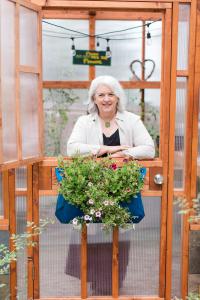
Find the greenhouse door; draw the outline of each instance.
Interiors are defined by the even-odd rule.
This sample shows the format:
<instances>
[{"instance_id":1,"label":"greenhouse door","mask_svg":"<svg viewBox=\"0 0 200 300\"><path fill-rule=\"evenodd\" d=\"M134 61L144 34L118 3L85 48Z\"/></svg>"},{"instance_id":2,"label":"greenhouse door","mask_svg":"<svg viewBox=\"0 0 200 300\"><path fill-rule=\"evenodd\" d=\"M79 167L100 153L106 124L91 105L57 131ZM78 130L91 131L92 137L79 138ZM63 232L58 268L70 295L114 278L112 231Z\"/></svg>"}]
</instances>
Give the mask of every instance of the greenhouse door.
<instances>
[{"instance_id":1,"label":"greenhouse door","mask_svg":"<svg viewBox=\"0 0 200 300\"><path fill-rule=\"evenodd\" d=\"M177 41L172 41L172 22L177 22L176 5L169 3L146 2L142 3L127 2L112 2L112 12L108 9L104 11L104 2L94 2L98 9L91 11L44 10L43 15L44 20L62 27L74 29L82 27L87 29L90 35L86 43L75 38L76 49L95 49L94 33L113 32L109 39L101 41L104 49L109 41L112 52L112 66L80 66L72 65L72 58L70 52L66 57L71 76L63 75L63 79L58 82L58 78L56 74L60 74L64 61L60 59L65 52L65 44L60 37L55 43L55 32L50 34L51 24L44 23L43 52L44 56L43 67L44 77L43 88L47 100L54 101L54 92L59 95L59 89L66 93L72 90L79 99L68 106L68 126L71 130L74 121L80 114L85 113L82 98L86 93L91 79L98 75L108 73L117 77L125 89L128 100L128 110L141 114L141 117L154 139L157 150L157 157L151 161L141 161L140 163L147 168L143 198L146 215L143 221L136 226L135 230L126 231L115 229L113 233L105 234L97 224L91 225L81 231L74 230L71 225L62 225L56 221L40 236L39 247L35 246L32 259L34 271L33 286L33 299L78 299L90 297L90 299L107 299L108 296L121 299L128 299L149 297L153 299L170 298L171 288L170 276L171 272L171 260L172 242L170 237L172 226L173 176L175 100L176 64L176 47ZM54 171L56 164L56 159L45 159L42 164L33 166L34 184L33 202L34 220L45 217L54 218L57 192ZM138 31L133 34L133 41L127 36L122 36L123 30L130 27L137 27ZM114 45L115 38L119 30L124 43L119 41ZM38 202L38 195L35 186L40 189L40 197ZM52 58L57 53L57 59ZM107 0L106 5L111 5ZM175 13L172 18L173 8ZM68 49L72 46L69 42Z\"/></svg>"}]
</instances>

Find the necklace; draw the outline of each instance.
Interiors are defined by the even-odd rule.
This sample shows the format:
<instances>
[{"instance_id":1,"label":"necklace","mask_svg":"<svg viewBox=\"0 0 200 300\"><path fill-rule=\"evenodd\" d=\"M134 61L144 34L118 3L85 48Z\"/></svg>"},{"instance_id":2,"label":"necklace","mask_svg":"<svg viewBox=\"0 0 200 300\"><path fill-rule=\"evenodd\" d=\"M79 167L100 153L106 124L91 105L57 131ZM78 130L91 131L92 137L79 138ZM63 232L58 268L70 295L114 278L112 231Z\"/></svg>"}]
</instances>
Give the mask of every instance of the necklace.
<instances>
[{"instance_id":1,"label":"necklace","mask_svg":"<svg viewBox=\"0 0 200 300\"><path fill-rule=\"evenodd\" d=\"M106 128L109 128L111 126L110 121L107 121L104 123Z\"/></svg>"}]
</instances>

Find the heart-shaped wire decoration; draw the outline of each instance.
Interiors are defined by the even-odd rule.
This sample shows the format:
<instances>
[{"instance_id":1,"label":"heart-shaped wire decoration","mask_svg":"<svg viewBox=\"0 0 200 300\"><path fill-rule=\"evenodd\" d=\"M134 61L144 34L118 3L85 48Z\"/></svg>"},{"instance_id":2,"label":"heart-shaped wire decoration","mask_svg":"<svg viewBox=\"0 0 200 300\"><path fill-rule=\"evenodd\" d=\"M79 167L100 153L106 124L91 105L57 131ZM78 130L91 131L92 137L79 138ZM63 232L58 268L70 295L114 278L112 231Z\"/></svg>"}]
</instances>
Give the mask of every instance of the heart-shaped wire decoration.
<instances>
[{"instance_id":1,"label":"heart-shaped wire decoration","mask_svg":"<svg viewBox=\"0 0 200 300\"><path fill-rule=\"evenodd\" d=\"M144 79L145 81L149 79L152 75L155 69L155 62L151 59L145 59L143 62L139 60L133 60L130 65L130 69L133 75L133 79L136 80L142 81L140 80L142 80L136 73L134 69L134 65L139 64L140 64L141 67L144 71L144 75L145 73L145 64L148 62L152 63L152 68L150 72Z\"/></svg>"}]
</instances>

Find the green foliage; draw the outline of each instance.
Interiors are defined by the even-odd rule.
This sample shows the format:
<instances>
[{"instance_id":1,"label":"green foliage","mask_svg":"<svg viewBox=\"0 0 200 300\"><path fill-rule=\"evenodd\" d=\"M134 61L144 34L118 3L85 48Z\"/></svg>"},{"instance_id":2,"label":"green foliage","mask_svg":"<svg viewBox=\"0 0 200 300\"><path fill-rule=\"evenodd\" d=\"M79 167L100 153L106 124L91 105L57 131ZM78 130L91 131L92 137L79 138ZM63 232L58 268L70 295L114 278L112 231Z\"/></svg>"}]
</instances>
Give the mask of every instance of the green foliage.
<instances>
[{"instance_id":1,"label":"green foliage","mask_svg":"<svg viewBox=\"0 0 200 300\"><path fill-rule=\"evenodd\" d=\"M189 293L189 294L186 298L189 300L200 300L200 294L198 293Z\"/></svg>"},{"instance_id":2,"label":"green foliage","mask_svg":"<svg viewBox=\"0 0 200 300\"><path fill-rule=\"evenodd\" d=\"M190 205L190 204L186 198L178 197L180 198L175 199L174 203L176 206L177 204L180 209L178 213L183 215L190 214L189 218L189 222L198 222L200 219L200 194L198 194L197 198L193 199L192 200L192 205Z\"/></svg>"},{"instance_id":3,"label":"green foliage","mask_svg":"<svg viewBox=\"0 0 200 300\"><path fill-rule=\"evenodd\" d=\"M63 179L60 185L59 192L72 204L80 208L83 212L85 216L76 218L71 222L75 225L93 222L102 222L105 230L115 226L127 227L127 223L131 223L131 216L127 208L122 208L119 203L128 202L131 196L135 196L143 187L143 180L144 176L141 173L141 167L134 161L126 161L120 169L114 161L107 158L96 160L90 157L81 157L77 156L72 159L72 161L65 161L61 156L58 160L58 166L62 169Z\"/></svg>"},{"instance_id":4,"label":"green foliage","mask_svg":"<svg viewBox=\"0 0 200 300\"><path fill-rule=\"evenodd\" d=\"M30 239L36 236L40 235L44 231L46 226L50 223L53 223L53 221L48 219L41 219L40 221L40 225L38 226L34 225L34 223L30 222L27 223L27 232L25 232L21 234L14 234L9 238L14 241L13 242L15 250L11 251L9 249L6 245L2 244L0 244L0 275L8 274L9 270L9 264L14 261L16 261L18 256L22 253L23 249L24 249L28 246L35 247L36 243ZM7 284L0 284L0 288L4 287Z\"/></svg>"},{"instance_id":5,"label":"green foliage","mask_svg":"<svg viewBox=\"0 0 200 300\"><path fill-rule=\"evenodd\" d=\"M45 155L50 156L57 156L60 152L60 147L61 135L62 131L66 125L68 120L67 112L68 110L68 106L76 101L78 98L71 90L67 91L62 89L48 89L45 94L44 99L45 122Z\"/></svg>"}]
</instances>

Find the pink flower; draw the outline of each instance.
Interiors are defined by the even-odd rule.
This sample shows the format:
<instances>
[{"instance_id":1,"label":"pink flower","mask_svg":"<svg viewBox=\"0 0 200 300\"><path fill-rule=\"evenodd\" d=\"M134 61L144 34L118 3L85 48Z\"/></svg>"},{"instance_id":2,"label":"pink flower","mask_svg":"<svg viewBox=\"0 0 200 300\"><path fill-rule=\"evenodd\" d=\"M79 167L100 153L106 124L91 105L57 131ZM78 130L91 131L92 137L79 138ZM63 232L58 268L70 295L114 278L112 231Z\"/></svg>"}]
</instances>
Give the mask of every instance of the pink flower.
<instances>
[{"instance_id":1,"label":"pink flower","mask_svg":"<svg viewBox=\"0 0 200 300\"><path fill-rule=\"evenodd\" d=\"M88 203L91 205L95 204L94 203L93 199L89 199Z\"/></svg>"},{"instance_id":2,"label":"pink flower","mask_svg":"<svg viewBox=\"0 0 200 300\"><path fill-rule=\"evenodd\" d=\"M85 215L84 218L85 222L86 221L90 220L90 216L89 215Z\"/></svg>"},{"instance_id":3,"label":"pink flower","mask_svg":"<svg viewBox=\"0 0 200 300\"><path fill-rule=\"evenodd\" d=\"M106 200L102 203L106 206L110 205L109 204L109 201L107 200Z\"/></svg>"},{"instance_id":4,"label":"pink flower","mask_svg":"<svg viewBox=\"0 0 200 300\"><path fill-rule=\"evenodd\" d=\"M111 164L110 168L114 170L118 169L117 168L117 164L113 163L114 164Z\"/></svg>"},{"instance_id":5,"label":"pink flower","mask_svg":"<svg viewBox=\"0 0 200 300\"><path fill-rule=\"evenodd\" d=\"M95 215L97 216L95 217L101 217L101 212L99 211L97 211Z\"/></svg>"},{"instance_id":6,"label":"pink flower","mask_svg":"<svg viewBox=\"0 0 200 300\"><path fill-rule=\"evenodd\" d=\"M131 189L129 188L125 190L127 191L125 192L131 192Z\"/></svg>"}]
</instances>

